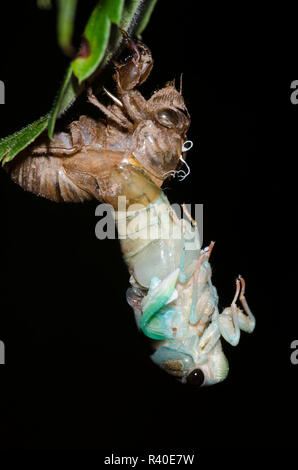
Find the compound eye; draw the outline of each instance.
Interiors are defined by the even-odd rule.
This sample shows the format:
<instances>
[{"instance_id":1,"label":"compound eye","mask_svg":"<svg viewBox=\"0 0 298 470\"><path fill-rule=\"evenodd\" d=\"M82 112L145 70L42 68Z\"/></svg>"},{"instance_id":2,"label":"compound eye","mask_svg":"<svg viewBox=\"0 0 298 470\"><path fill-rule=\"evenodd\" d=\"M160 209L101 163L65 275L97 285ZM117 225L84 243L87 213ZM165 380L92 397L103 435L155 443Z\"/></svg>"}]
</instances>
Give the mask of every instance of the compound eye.
<instances>
[{"instance_id":1,"label":"compound eye","mask_svg":"<svg viewBox=\"0 0 298 470\"><path fill-rule=\"evenodd\" d=\"M186 378L188 384L197 386L198 387L202 385L204 381L204 374L202 370L200 369L195 369L187 376L187 380Z\"/></svg>"},{"instance_id":2,"label":"compound eye","mask_svg":"<svg viewBox=\"0 0 298 470\"><path fill-rule=\"evenodd\" d=\"M179 121L179 118L177 112L172 109L168 108L170 109L162 109L157 112L156 117L157 121L162 125L168 128L172 128L177 126Z\"/></svg>"}]
</instances>

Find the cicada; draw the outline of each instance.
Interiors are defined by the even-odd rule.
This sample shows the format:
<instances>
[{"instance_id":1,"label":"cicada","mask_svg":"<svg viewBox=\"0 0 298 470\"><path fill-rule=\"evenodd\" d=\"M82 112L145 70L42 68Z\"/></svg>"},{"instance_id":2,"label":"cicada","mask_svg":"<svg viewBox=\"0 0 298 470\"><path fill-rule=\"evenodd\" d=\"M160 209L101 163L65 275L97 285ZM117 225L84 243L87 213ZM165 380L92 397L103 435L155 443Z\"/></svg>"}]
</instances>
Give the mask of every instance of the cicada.
<instances>
[{"instance_id":1,"label":"cicada","mask_svg":"<svg viewBox=\"0 0 298 470\"><path fill-rule=\"evenodd\" d=\"M182 95L182 89L177 90L174 82L169 82L146 100L137 88L148 78L153 65L151 51L145 44L126 35L125 42L130 54L126 61L115 65L116 94L106 91L112 102L107 106L101 103L92 91L88 89L88 101L99 109L99 116L97 120L84 115L70 124L68 131L56 133L51 141L44 136L18 155L16 159L5 166L12 179L26 190L57 202L80 202L93 199L110 203L115 209L115 216L124 259L129 269L131 286L127 292L127 301L133 308L137 323L144 334L153 340L154 351L151 357L154 362L183 382L200 386L214 384L223 380L228 374L228 363L222 349L221 337L234 346L239 343L240 331L252 332L255 326L255 320L244 297L245 283L241 276L236 281L236 292L230 307L219 313L217 292L211 281L210 255L213 247L213 242L205 250L201 247L196 224L185 209L186 218L179 219L172 209L166 196L161 188L163 182L178 171L184 159L186 136L190 123L190 117ZM167 225L168 236L143 236L149 226L158 231ZM118 197L125 197L125 211L118 211ZM123 233L123 220L130 230ZM238 296L243 310L237 306ZM182 236L176 236L177 230ZM189 249L189 239L192 243Z\"/></svg>"}]
</instances>

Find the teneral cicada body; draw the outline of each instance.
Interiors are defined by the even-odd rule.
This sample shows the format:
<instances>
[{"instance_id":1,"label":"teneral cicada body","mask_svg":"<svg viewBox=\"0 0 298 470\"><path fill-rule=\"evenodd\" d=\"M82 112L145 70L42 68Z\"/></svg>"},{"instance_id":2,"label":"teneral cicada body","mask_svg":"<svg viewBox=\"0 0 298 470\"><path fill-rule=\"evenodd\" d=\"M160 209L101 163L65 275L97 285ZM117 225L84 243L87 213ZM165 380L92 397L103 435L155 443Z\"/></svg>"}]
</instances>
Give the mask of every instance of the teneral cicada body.
<instances>
[{"instance_id":1,"label":"teneral cicada body","mask_svg":"<svg viewBox=\"0 0 298 470\"><path fill-rule=\"evenodd\" d=\"M234 346L238 344L241 330L252 333L255 325L255 320L246 302L244 295L245 284L243 278L239 277L236 282L236 293L231 306L219 314L217 292L211 281L211 268L209 260L214 243L206 249L201 249L198 231L195 223L191 220L177 218L164 194L160 192L154 200L144 208L137 208L116 215L123 253L131 274L131 287L127 292L127 300L134 310L137 323L145 335L155 341L154 352L152 356L153 361L168 372L186 382L196 385L210 385L224 380L228 372L228 363L221 346L221 337ZM238 296L243 307L244 313L236 304ZM126 236L121 232L124 227Z\"/></svg>"},{"instance_id":2,"label":"teneral cicada body","mask_svg":"<svg viewBox=\"0 0 298 470\"><path fill-rule=\"evenodd\" d=\"M6 167L13 180L29 191L57 202L79 202L90 199L108 202L116 209L115 216L123 254L131 275L127 299L134 310L137 323L145 335L152 339L155 345L152 360L169 373L187 382L199 385L208 385L222 381L228 373L228 364L221 347L221 336L234 346L239 342L240 330L250 332L254 329L255 321L244 297L244 280L240 276L236 282L236 294L230 307L219 313L217 292L211 281L211 269L209 261L213 243L206 249L201 248L198 232L194 222L185 210L186 218L178 219L161 189L163 181L177 172L185 150L184 144L190 120L181 92L176 89L174 83L169 83L146 100L136 88L148 78L153 63L150 50L143 44L126 37L126 44L133 54L125 63L116 65L115 79L117 86L117 97L106 91L114 103L104 107L89 89L88 100L106 116L106 122L81 116L79 120L71 123L69 132L56 133L52 142L43 137L24 151ZM119 197L126 198L123 212L118 210ZM244 313L236 304L238 297L243 307Z\"/></svg>"}]
</instances>

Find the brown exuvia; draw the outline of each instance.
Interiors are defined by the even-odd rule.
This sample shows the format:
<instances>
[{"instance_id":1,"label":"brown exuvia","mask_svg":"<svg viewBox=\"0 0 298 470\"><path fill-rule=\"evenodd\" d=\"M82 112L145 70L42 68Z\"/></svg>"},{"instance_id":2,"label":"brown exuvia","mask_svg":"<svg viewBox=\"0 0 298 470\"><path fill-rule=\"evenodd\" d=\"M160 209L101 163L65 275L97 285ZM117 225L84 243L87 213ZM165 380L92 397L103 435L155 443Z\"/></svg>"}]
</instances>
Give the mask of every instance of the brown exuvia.
<instances>
[{"instance_id":1,"label":"brown exuvia","mask_svg":"<svg viewBox=\"0 0 298 470\"><path fill-rule=\"evenodd\" d=\"M52 142L44 135L35 143L19 154L15 160L5 166L12 179L26 190L57 202L78 202L91 199L104 200L114 204L118 195L123 193L123 181L133 181L139 174L142 180L144 176L160 187L170 172L176 169L178 165L190 120L181 92L176 89L173 82L169 83L146 100L136 88L146 80L152 68L153 62L149 48L142 43L125 36L126 45L131 51L131 56L124 63L116 65L114 79L117 86L117 97L107 92L113 103L107 106L102 105L89 89L88 100L100 109L105 116L105 120L101 119L96 120L84 115L69 125L69 132L55 133Z\"/></svg>"}]
</instances>

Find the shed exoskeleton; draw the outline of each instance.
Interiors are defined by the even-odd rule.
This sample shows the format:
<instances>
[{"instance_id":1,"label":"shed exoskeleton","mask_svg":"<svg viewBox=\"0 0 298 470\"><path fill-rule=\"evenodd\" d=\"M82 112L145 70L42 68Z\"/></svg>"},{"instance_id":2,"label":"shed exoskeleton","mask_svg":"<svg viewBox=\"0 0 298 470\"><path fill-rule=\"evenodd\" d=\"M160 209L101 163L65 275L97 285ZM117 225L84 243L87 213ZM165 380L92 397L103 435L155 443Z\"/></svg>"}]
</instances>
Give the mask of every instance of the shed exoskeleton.
<instances>
[{"instance_id":1,"label":"shed exoskeleton","mask_svg":"<svg viewBox=\"0 0 298 470\"><path fill-rule=\"evenodd\" d=\"M88 92L88 100L102 111L106 118L105 123L100 117L97 121L86 116L81 116L78 121L73 121L69 127L69 132L55 133L52 142L44 135L35 143L19 154L15 160L5 166L14 181L27 190L39 195L58 202L78 202L90 199L106 200L113 197L115 190L113 183L113 170L121 168L141 168L159 187L171 171L175 171L178 165L190 120L182 95L175 87L173 82L168 83L165 87L157 91L147 101L136 88L145 81L151 70L153 62L149 48L139 41L135 42L125 35L126 46L131 50L132 56L123 64L117 64L114 77L117 87L117 97L107 92L114 103L106 106L99 102L90 88Z\"/></svg>"}]
</instances>

